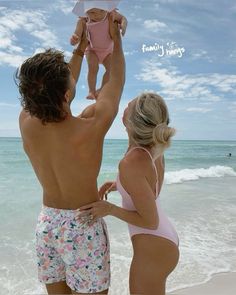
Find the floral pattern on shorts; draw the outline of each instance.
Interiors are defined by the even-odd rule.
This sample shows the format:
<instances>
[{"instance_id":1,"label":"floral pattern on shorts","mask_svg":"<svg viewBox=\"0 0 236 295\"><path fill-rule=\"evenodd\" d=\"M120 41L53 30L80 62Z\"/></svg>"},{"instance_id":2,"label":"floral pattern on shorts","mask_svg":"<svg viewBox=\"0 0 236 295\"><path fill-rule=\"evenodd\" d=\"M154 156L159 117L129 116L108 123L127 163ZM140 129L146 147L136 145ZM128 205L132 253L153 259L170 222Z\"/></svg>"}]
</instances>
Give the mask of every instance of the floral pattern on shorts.
<instances>
[{"instance_id":1,"label":"floral pattern on shorts","mask_svg":"<svg viewBox=\"0 0 236 295\"><path fill-rule=\"evenodd\" d=\"M96 293L108 289L110 284L110 248L106 225L103 219L100 219L90 226L86 222L82 223L74 219L79 212L75 210L67 210L51 208L44 206L39 216L36 231L36 248L38 260L38 266L39 280L46 284L62 281L66 281L68 286L74 291L84 293Z\"/></svg>"}]
</instances>

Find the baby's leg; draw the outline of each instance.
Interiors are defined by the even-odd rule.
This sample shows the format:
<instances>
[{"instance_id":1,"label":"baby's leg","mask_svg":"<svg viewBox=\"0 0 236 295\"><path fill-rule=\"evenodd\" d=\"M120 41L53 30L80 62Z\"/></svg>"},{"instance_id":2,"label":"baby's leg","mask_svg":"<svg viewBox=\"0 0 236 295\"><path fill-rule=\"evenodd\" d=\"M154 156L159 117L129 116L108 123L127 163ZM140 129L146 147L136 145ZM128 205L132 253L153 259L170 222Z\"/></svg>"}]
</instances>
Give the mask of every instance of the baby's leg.
<instances>
[{"instance_id":1,"label":"baby's leg","mask_svg":"<svg viewBox=\"0 0 236 295\"><path fill-rule=\"evenodd\" d=\"M89 95L86 97L89 99L96 99L95 95L97 79L97 75L99 68L99 62L97 56L92 50L88 51L86 55L87 59L88 67L88 77Z\"/></svg>"},{"instance_id":2,"label":"baby's leg","mask_svg":"<svg viewBox=\"0 0 236 295\"><path fill-rule=\"evenodd\" d=\"M109 54L105 59L103 62L103 64L105 68L106 71L105 71L102 82L101 88L108 82L110 77L111 61L111 54Z\"/></svg>"},{"instance_id":3,"label":"baby's leg","mask_svg":"<svg viewBox=\"0 0 236 295\"><path fill-rule=\"evenodd\" d=\"M110 76L111 62L111 54L110 54L104 59L103 64L104 68L105 66L105 73L104 73L102 82L101 86L96 92L96 98L103 87L109 80Z\"/></svg>"}]
</instances>

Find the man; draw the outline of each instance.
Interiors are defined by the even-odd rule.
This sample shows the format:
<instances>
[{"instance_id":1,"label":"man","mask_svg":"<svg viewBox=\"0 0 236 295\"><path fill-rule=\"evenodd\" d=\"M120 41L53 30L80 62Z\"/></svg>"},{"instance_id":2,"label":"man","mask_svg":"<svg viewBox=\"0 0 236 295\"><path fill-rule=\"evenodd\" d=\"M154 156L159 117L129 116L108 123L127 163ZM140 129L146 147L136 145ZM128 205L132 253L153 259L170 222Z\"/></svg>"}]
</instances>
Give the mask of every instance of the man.
<instances>
[{"instance_id":1,"label":"man","mask_svg":"<svg viewBox=\"0 0 236 295\"><path fill-rule=\"evenodd\" d=\"M110 80L101 91L96 103L85 109L78 117L74 117L71 112L70 105L75 95L75 87L80 73L82 61L87 42L84 32L81 43L75 51L69 64L64 61L64 57L61 52L50 50L36 55L26 60L21 67L18 76L23 109L20 115L19 120L24 149L29 158L43 190L43 207L39 217L36 232L36 246L38 261L40 281L46 284L48 294L107 294L110 282L109 242L105 222L101 219L93 225L89 226L89 221L81 224L74 219L78 213L77 209L84 205L98 200L97 179L101 164L104 138L117 114L120 100L125 80L125 64L120 34L117 24L110 19L110 33L114 43L114 51L112 56Z\"/></svg>"}]
</instances>

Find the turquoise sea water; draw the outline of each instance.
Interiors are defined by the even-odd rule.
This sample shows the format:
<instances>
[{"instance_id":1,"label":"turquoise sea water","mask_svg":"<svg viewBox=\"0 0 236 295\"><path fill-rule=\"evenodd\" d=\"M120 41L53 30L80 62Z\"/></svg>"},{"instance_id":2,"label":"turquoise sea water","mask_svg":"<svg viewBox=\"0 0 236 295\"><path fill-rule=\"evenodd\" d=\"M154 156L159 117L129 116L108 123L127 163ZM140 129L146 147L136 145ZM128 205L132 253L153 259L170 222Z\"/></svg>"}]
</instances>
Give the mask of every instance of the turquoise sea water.
<instances>
[{"instance_id":1,"label":"turquoise sea water","mask_svg":"<svg viewBox=\"0 0 236 295\"><path fill-rule=\"evenodd\" d=\"M179 235L181 256L179 265L168 281L168 291L200 283L209 279L214 273L236 271L236 142L230 141L174 141L171 147L166 153L166 167L165 182L160 197L164 209L175 226ZM21 138L0 138L0 214L1 218L0 229L1 234L0 249L0 294L45 294L43 286L37 281L37 271L34 247L34 230L41 205L41 190L30 164L22 149ZM128 272L132 254L131 245L126 224L113 218L106 218L110 235L112 268L112 284L110 294L128 294ZM100 184L107 180L113 180L116 176L118 163L127 148L127 140L106 140L104 148L104 156L101 171L98 182ZM111 201L119 205L121 201L118 193L114 193L109 196ZM227 157L228 153L232 153L231 158Z\"/></svg>"}]
</instances>

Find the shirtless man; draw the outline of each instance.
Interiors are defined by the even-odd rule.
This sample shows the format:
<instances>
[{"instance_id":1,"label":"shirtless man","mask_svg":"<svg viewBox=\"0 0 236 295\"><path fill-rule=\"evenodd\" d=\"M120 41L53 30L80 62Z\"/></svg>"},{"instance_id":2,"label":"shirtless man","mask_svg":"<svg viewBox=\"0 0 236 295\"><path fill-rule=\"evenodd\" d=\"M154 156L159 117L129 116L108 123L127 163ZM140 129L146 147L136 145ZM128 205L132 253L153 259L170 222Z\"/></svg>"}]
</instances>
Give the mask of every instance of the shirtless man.
<instances>
[{"instance_id":1,"label":"shirtless man","mask_svg":"<svg viewBox=\"0 0 236 295\"><path fill-rule=\"evenodd\" d=\"M96 103L88 107L77 117L72 115L70 105L75 95L76 83L80 74L84 51L87 46L85 35L77 48L74 52L69 64L65 62L63 54L59 51L51 50L36 55L26 60L18 71L19 87L23 109L20 114L19 121L24 149L29 158L43 190L43 207L38 219L36 231L36 248L38 260L39 280L45 284L48 294L107 294L110 282L110 267L109 246L106 225L102 218L95 224L89 227L89 221L82 224L74 218L79 214L77 209L99 199L97 185L97 179L101 164L104 138L117 114L125 80L125 64L120 35L117 24L110 19L110 33L114 43L111 66L111 78L100 93Z\"/></svg>"}]
</instances>

